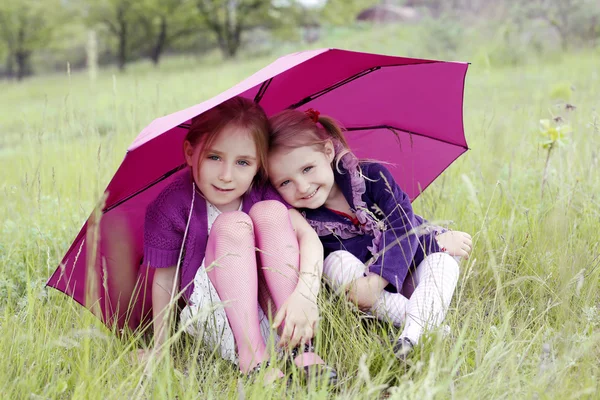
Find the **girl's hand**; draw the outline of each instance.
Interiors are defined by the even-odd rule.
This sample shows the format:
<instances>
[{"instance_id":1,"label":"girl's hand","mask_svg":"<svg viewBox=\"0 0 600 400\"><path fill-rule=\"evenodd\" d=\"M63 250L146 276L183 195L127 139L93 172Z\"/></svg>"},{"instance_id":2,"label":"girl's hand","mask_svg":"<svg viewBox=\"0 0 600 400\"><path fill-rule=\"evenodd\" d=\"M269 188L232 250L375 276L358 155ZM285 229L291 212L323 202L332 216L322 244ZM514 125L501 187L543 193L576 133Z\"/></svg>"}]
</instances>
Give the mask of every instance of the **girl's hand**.
<instances>
[{"instance_id":1,"label":"girl's hand","mask_svg":"<svg viewBox=\"0 0 600 400\"><path fill-rule=\"evenodd\" d=\"M313 338L317 322L319 318L319 313L315 299L309 297L297 290L295 290L277 312L273 322L273 328L276 329L285 321L285 325L278 344L282 347L295 347L300 344L303 345Z\"/></svg>"},{"instance_id":2,"label":"girl's hand","mask_svg":"<svg viewBox=\"0 0 600 400\"><path fill-rule=\"evenodd\" d=\"M453 256L458 256L468 258L472 248L472 239L470 235L464 232L456 231L447 231L436 236L437 241L442 250Z\"/></svg>"},{"instance_id":3,"label":"girl's hand","mask_svg":"<svg viewBox=\"0 0 600 400\"><path fill-rule=\"evenodd\" d=\"M389 283L377 275L367 275L367 276L359 278L350 283L346 294L349 301L356 305L361 311L366 311L370 310L380 297L384 287Z\"/></svg>"}]
</instances>

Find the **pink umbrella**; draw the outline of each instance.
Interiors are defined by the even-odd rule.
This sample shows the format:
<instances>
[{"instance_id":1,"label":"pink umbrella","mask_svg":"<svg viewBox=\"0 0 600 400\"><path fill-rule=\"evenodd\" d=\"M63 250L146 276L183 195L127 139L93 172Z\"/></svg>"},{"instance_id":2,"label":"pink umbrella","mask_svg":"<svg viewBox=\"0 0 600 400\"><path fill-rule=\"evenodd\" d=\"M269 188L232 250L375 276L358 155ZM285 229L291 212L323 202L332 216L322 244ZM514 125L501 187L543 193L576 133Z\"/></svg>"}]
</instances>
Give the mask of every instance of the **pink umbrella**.
<instances>
[{"instance_id":1,"label":"pink umbrella","mask_svg":"<svg viewBox=\"0 0 600 400\"><path fill-rule=\"evenodd\" d=\"M304 109L313 108L338 119L347 129L348 142L358 157L375 159L391 163L390 169L400 186L414 199L457 158L468 149L464 134L462 113L464 82L468 64L464 63L395 57L333 49L321 49L290 54L280 58L237 85L209 100L167 116L156 119L140 133L128 149L125 158L106 189L106 200L100 212L93 214L82 228L48 283L90 309L110 327L135 329L143 322L147 322L151 308L150 292L152 272L142 265L144 216L147 205L184 165L182 143L192 118L237 95L252 99L262 105L268 116L288 108Z\"/></svg>"}]
</instances>

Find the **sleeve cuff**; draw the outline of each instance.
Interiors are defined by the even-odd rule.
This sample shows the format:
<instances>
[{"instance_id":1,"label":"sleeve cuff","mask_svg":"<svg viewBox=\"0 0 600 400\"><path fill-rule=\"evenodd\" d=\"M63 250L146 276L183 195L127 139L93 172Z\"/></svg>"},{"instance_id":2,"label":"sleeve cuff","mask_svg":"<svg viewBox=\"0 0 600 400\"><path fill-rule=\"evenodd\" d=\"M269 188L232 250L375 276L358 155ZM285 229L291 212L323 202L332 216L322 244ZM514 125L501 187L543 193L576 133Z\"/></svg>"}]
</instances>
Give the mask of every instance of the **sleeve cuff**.
<instances>
[{"instance_id":1,"label":"sleeve cuff","mask_svg":"<svg viewBox=\"0 0 600 400\"><path fill-rule=\"evenodd\" d=\"M150 247L144 247L144 264L154 268L165 268L169 267L176 266L179 259L180 251L179 249L175 250L167 250L157 249Z\"/></svg>"},{"instance_id":2,"label":"sleeve cuff","mask_svg":"<svg viewBox=\"0 0 600 400\"><path fill-rule=\"evenodd\" d=\"M446 249L441 246L438 241L437 238L438 235L447 231L447 229L441 228L439 228L430 234L431 240L430 238L429 249L429 254L431 254L439 252L446 252Z\"/></svg>"}]
</instances>

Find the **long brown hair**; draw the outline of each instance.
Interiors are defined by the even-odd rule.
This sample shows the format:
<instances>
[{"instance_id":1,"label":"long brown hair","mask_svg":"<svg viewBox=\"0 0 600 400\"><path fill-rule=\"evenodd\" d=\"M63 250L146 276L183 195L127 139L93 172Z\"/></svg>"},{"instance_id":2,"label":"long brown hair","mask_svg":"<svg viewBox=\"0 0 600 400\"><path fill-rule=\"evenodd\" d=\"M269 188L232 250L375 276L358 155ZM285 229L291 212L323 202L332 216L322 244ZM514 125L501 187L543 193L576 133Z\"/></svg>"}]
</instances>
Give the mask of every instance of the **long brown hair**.
<instances>
[{"instance_id":1,"label":"long brown hair","mask_svg":"<svg viewBox=\"0 0 600 400\"><path fill-rule=\"evenodd\" d=\"M269 126L268 119L261 106L248 99L237 96L226 101L192 119L192 124L185 138L195 149L198 145L202 146L201 153L201 159L205 157L208 150L220 132L228 126L233 125L240 128L247 129L256 146L258 171L254 181L258 183L263 183L267 180L266 166L268 147Z\"/></svg>"},{"instance_id":2,"label":"long brown hair","mask_svg":"<svg viewBox=\"0 0 600 400\"><path fill-rule=\"evenodd\" d=\"M285 110L270 118L271 132L269 138L269 152L273 152L281 149L293 149L306 146L314 146L323 151L325 143L329 140L334 141L336 167L343 156L351 152L344 135L343 130L339 123L330 117L313 114L309 115L303 111L293 110Z\"/></svg>"}]
</instances>

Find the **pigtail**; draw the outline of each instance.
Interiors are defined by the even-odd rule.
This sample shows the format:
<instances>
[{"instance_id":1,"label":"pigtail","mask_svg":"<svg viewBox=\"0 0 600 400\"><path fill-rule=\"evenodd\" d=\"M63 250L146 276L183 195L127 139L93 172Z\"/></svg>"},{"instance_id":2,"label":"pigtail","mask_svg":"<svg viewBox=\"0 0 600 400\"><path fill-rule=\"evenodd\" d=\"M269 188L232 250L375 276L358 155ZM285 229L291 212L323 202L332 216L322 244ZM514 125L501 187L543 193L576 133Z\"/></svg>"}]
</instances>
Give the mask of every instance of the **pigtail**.
<instances>
[{"instance_id":1,"label":"pigtail","mask_svg":"<svg viewBox=\"0 0 600 400\"><path fill-rule=\"evenodd\" d=\"M339 123L332 118L327 116L319 116L317 121L325 130L332 138L340 142L345 149L349 149L349 147L346 140L342 129Z\"/></svg>"},{"instance_id":2,"label":"pigtail","mask_svg":"<svg viewBox=\"0 0 600 400\"><path fill-rule=\"evenodd\" d=\"M351 157L355 157L351 151L344 135L344 130L338 122L332 118L327 116L320 116L319 114L317 121L327 133L333 141L336 153L334 163L336 169L340 174L341 172L339 165L343 157L349 154Z\"/></svg>"}]
</instances>

